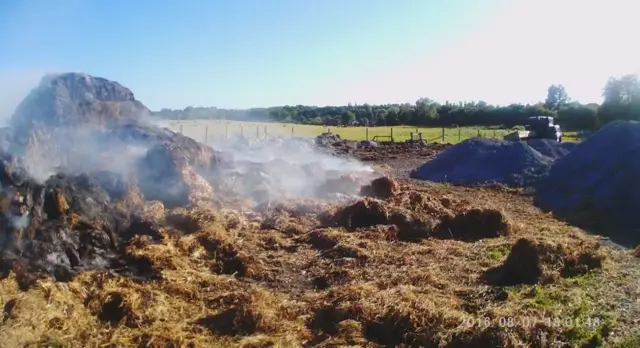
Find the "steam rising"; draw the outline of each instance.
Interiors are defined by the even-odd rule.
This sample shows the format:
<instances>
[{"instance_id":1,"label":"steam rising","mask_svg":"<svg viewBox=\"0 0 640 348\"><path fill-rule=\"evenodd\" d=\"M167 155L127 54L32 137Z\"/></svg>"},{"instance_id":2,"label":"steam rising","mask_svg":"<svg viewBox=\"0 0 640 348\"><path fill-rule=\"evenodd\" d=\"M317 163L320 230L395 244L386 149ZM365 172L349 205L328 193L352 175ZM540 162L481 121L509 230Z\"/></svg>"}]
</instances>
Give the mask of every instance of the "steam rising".
<instances>
[{"instance_id":1,"label":"steam rising","mask_svg":"<svg viewBox=\"0 0 640 348\"><path fill-rule=\"evenodd\" d=\"M58 173L73 175L88 174L95 176L103 172L114 174L125 180L138 179L143 193L149 199L159 199L168 205L176 197L211 197L211 186L232 187L231 192L252 198L256 204L282 199L307 197L333 199L356 193L361 185L374 175L373 169L357 161L334 156L317 148L312 139L294 138L249 139L242 137L232 140L218 140L212 147L233 160L206 169L210 149L193 141L185 143L182 136L159 127L160 122L152 117L145 106L133 98L133 93L117 83L83 74L63 74L59 75L46 75L18 107L11 121L14 137L5 149L36 182L42 184ZM13 223L17 226L25 225L25 221L20 217ZM169 142L182 149L163 149Z\"/></svg>"},{"instance_id":2,"label":"steam rising","mask_svg":"<svg viewBox=\"0 0 640 348\"><path fill-rule=\"evenodd\" d=\"M46 134L31 137L24 151L24 166L28 173L37 181L41 183L45 181L52 175L57 173L74 174L108 171L120 174L126 177L130 177L137 162L144 157L150 145L134 141L121 142L107 134L102 134L89 127L83 126L47 129ZM10 153L15 156L21 154L21 149L13 149Z\"/></svg>"},{"instance_id":3,"label":"steam rising","mask_svg":"<svg viewBox=\"0 0 640 348\"><path fill-rule=\"evenodd\" d=\"M13 70L0 70L0 127L7 126L12 115L18 105L39 82L43 75L47 75L48 70L44 69L17 69Z\"/></svg>"},{"instance_id":4,"label":"steam rising","mask_svg":"<svg viewBox=\"0 0 640 348\"><path fill-rule=\"evenodd\" d=\"M320 151L314 144L312 139L297 138L289 139L275 138L260 140L240 137L234 140L228 141L218 140L213 146L217 149L234 155L233 169L228 172L228 176L241 175L244 193L250 195L259 204L267 200L308 197L321 198L333 198L349 192L354 193L359 186L358 181L367 180L372 178L374 171L371 167L353 159L342 158Z\"/></svg>"}]
</instances>

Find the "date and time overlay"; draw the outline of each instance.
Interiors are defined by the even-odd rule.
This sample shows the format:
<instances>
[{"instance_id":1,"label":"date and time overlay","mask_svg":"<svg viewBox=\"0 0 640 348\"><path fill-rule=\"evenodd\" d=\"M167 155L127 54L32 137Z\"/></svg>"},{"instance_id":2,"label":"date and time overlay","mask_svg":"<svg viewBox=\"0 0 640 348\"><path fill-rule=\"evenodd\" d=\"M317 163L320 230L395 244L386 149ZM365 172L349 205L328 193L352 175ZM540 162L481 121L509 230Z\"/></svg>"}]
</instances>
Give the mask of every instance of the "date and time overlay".
<instances>
[{"instance_id":1,"label":"date and time overlay","mask_svg":"<svg viewBox=\"0 0 640 348\"><path fill-rule=\"evenodd\" d=\"M577 318L571 317L539 317L517 316L510 316L506 317L466 317L461 320L459 326L465 328L478 327L482 328L496 326L504 328L517 327L532 328L539 325L543 325L560 328L579 328L594 329L604 324L604 319L597 317L581 317Z\"/></svg>"}]
</instances>

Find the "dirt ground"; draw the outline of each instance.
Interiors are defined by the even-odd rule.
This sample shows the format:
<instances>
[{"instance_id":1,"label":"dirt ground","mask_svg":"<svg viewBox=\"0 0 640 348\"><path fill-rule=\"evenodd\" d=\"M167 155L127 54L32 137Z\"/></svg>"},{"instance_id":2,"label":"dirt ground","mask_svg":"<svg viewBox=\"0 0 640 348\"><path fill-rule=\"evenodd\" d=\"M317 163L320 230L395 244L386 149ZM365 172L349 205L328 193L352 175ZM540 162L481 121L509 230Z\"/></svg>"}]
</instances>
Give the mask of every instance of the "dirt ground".
<instances>
[{"instance_id":1,"label":"dirt ground","mask_svg":"<svg viewBox=\"0 0 640 348\"><path fill-rule=\"evenodd\" d=\"M160 243L140 237L130 240L127 250L153 277L134 279L108 271L84 272L66 284L45 279L29 280L29 274L16 268L0 282L0 304L5 308L0 328L1 347L394 347L602 346L634 347L640 345L640 285L640 263L631 250L620 249L557 220L533 206L530 198L517 190L498 187L468 188L408 180L408 171L437 154L445 145L415 149L384 144L373 150L356 150L351 152L388 175L362 188L363 197L342 205L306 200L267 204L251 211L243 207L176 209L149 209L149 218L162 226Z\"/></svg>"},{"instance_id":2,"label":"dirt ground","mask_svg":"<svg viewBox=\"0 0 640 348\"><path fill-rule=\"evenodd\" d=\"M416 168L425 162L433 158L442 151L453 145L447 144L434 143L423 146L419 144L403 143L379 143L377 147L357 147L355 142L347 142L339 144L332 149L339 155L352 156L367 164L370 164L382 169L391 176L395 178L408 178L411 170Z\"/></svg>"}]
</instances>

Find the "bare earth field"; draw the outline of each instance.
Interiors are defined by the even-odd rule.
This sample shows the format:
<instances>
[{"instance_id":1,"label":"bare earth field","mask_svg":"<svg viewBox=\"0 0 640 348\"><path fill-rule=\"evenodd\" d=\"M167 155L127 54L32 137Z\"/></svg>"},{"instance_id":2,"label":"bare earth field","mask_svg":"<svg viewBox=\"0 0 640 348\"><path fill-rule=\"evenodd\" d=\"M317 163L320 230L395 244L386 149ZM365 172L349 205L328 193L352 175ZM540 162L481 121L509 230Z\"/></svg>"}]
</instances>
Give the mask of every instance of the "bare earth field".
<instances>
[{"instance_id":1,"label":"bare earth field","mask_svg":"<svg viewBox=\"0 0 640 348\"><path fill-rule=\"evenodd\" d=\"M226 204L170 209L128 196L123 203L129 209L140 209L160 226L158 243L138 236L129 242L126 250L148 276L136 279L108 271L83 272L68 283L33 278L17 266L0 282L0 303L5 311L0 327L0 347L338 347L495 347L608 346L633 347L640 345L640 295L638 259L630 251L619 248L557 220L533 206L530 198L516 190L499 187L459 187L413 181L406 176L409 170L440 152L446 144L414 150L404 145L388 145L369 150L350 151L388 176L363 187L361 199L342 204L297 200L263 205L252 210L241 201L216 190L217 198Z\"/></svg>"}]
</instances>

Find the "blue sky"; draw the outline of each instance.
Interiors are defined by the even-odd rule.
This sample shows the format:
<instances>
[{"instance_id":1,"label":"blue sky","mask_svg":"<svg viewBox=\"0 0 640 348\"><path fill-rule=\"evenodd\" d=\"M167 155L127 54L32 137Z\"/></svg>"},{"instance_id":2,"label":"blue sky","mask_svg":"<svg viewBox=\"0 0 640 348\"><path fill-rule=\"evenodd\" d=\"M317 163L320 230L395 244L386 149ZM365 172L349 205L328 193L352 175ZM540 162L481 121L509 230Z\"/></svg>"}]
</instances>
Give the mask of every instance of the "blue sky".
<instances>
[{"instance_id":1,"label":"blue sky","mask_svg":"<svg viewBox=\"0 0 640 348\"><path fill-rule=\"evenodd\" d=\"M18 101L48 71L78 71L115 80L132 89L138 99L154 110L164 107L209 106L236 108L280 105L412 102L423 96L438 100L484 100L491 103L534 102L543 99L549 83L564 83L573 99L600 102L601 89L609 76L638 71L640 59L635 43L637 6L633 0L582 1L574 0L176 0L59 0L0 0L0 99L0 113Z\"/></svg>"}]
</instances>

